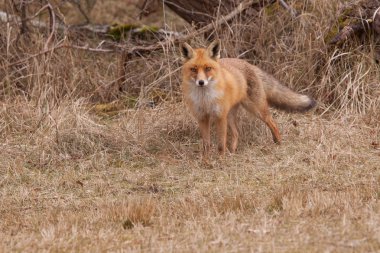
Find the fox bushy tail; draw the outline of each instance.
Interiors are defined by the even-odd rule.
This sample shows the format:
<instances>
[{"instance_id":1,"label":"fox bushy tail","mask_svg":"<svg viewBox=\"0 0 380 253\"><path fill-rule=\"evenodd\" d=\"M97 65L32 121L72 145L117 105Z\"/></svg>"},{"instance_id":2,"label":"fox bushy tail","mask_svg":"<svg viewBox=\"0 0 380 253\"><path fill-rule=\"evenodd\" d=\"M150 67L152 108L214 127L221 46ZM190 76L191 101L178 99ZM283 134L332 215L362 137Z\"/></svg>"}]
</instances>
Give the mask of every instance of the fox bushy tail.
<instances>
[{"instance_id":1,"label":"fox bushy tail","mask_svg":"<svg viewBox=\"0 0 380 253\"><path fill-rule=\"evenodd\" d=\"M306 95L299 94L293 91L289 88L281 84L277 79L261 70L260 70L259 74L262 82L263 82L265 92L270 106L287 111L292 112L305 112L311 109L316 106L316 101L308 96Z\"/></svg>"}]
</instances>

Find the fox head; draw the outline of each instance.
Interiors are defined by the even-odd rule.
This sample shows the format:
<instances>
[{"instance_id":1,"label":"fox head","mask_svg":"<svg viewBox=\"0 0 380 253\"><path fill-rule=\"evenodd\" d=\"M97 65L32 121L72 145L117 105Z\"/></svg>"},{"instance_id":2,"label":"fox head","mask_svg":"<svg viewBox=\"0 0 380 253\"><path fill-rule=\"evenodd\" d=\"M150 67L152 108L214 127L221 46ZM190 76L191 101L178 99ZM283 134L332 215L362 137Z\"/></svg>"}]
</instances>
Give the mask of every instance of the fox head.
<instances>
[{"instance_id":1,"label":"fox head","mask_svg":"<svg viewBox=\"0 0 380 253\"><path fill-rule=\"evenodd\" d=\"M183 61L184 59L183 69L182 69L184 81L189 82L190 85L194 85L199 87L203 87L212 85L216 83L220 71L220 67L218 61L220 57L220 40L215 40L206 48L202 48L194 49L188 44L184 42L181 46L181 50Z\"/></svg>"}]
</instances>

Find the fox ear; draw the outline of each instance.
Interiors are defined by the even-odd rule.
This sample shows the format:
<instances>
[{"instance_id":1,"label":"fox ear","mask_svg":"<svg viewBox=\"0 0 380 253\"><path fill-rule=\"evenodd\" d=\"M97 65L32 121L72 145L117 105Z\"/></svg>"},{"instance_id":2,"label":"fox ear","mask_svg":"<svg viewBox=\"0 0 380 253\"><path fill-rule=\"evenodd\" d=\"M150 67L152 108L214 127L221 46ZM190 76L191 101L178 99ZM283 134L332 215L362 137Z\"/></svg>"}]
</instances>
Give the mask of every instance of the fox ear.
<instances>
[{"instance_id":1,"label":"fox ear","mask_svg":"<svg viewBox=\"0 0 380 253\"><path fill-rule=\"evenodd\" d=\"M193 48L187 43L185 42L180 45L180 48L183 61L186 61L192 58L193 56Z\"/></svg>"},{"instance_id":2,"label":"fox ear","mask_svg":"<svg viewBox=\"0 0 380 253\"><path fill-rule=\"evenodd\" d=\"M210 57L216 60L220 58L221 43L219 39L218 39L216 40L215 40L208 46L207 51Z\"/></svg>"}]
</instances>

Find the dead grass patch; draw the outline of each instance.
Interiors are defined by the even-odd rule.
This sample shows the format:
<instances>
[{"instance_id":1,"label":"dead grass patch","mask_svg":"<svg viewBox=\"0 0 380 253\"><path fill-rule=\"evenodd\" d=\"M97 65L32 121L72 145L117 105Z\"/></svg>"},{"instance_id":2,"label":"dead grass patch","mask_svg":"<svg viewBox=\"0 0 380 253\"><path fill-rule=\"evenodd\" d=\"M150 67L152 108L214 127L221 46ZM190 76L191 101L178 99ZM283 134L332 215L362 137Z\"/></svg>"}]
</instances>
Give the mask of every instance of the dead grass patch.
<instances>
[{"instance_id":1,"label":"dead grass patch","mask_svg":"<svg viewBox=\"0 0 380 253\"><path fill-rule=\"evenodd\" d=\"M105 203L102 209L100 210L105 211L107 220L107 216L111 221L116 222L121 224L124 229L132 229L134 226L139 225L148 226L152 224L152 218L154 213L156 209L156 204L154 199L150 195L150 197L131 198L118 203Z\"/></svg>"}]
</instances>

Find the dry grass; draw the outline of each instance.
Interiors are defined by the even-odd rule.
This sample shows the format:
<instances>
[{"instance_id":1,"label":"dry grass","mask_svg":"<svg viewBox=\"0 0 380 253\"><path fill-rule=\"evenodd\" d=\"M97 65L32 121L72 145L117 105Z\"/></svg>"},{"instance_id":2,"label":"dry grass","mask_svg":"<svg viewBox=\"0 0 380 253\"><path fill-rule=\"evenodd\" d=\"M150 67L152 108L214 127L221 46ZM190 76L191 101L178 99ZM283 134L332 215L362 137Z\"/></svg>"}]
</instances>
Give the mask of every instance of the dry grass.
<instances>
[{"instance_id":1,"label":"dry grass","mask_svg":"<svg viewBox=\"0 0 380 253\"><path fill-rule=\"evenodd\" d=\"M328 0L321 6L319 1L305 1L301 6L306 14L294 22L282 11L275 17L262 13L263 25L249 27L258 33L245 33L231 25L235 33L220 32L225 38L224 55L237 56L248 50L243 56L273 73L296 89L312 94L321 103L317 111L302 115L274 112L285 141L279 146L272 143L269 132L263 124L243 113L241 117L240 131L242 139L237 153L222 160L214 152L211 165L206 166L200 162L199 132L196 125L185 110L179 95L179 65L174 47L161 54L155 54L131 61L126 85L137 84L146 87L110 103L117 95L114 84L118 55L99 55L71 50L59 51L9 67L6 65L43 49L44 34L33 37L34 47L21 40L15 45L17 30L1 24L0 31L0 74L1 78L0 133L0 252L92 252L115 251L138 252L376 252L380 250L380 152L379 67L372 63L370 47L351 45L356 50L340 49L332 52L324 47L323 37L338 7ZM243 44L240 38L247 35L255 37L251 45Z\"/></svg>"},{"instance_id":2,"label":"dry grass","mask_svg":"<svg viewBox=\"0 0 380 253\"><path fill-rule=\"evenodd\" d=\"M52 127L46 127L44 132L7 136L2 146L1 189L1 244L3 250L27 251L95 251L204 251L280 251L319 252L324 250L365 252L374 251L379 248L380 151L376 144L380 141L378 116L349 116L333 119L312 115L277 115L285 140L281 147L271 143L270 134L261 123L244 117L242 127L244 137L238 153L223 160L214 159L213 166L204 167L198 158L199 149L197 128L178 105L166 105L154 110L141 110L138 114L123 112L111 121L68 107L56 116L67 123L57 137L63 142L60 146L53 142L57 131ZM80 124L87 116L86 129L80 132ZM71 121L71 115L77 115L77 121Z\"/></svg>"}]
</instances>

